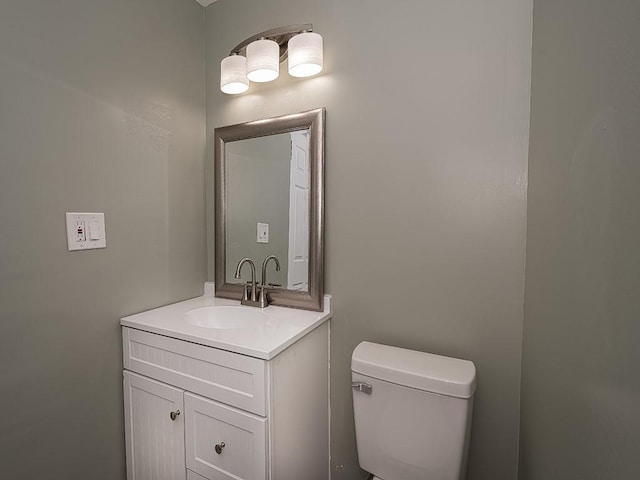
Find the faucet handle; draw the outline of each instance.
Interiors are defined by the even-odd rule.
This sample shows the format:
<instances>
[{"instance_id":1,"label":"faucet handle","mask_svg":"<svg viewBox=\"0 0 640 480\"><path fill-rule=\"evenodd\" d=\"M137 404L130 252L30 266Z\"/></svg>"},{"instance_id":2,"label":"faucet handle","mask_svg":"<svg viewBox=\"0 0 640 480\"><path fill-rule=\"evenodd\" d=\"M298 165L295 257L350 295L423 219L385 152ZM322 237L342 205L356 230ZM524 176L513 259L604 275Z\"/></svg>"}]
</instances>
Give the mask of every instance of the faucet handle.
<instances>
[{"instance_id":1,"label":"faucet handle","mask_svg":"<svg viewBox=\"0 0 640 480\"><path fill-rule=\"evenodd\" d=\"M260 308L264 308L268 306L269 304L269 299L267 296L267 285L260 284L259 287L259 296L258 300L259 306Z\"/></svg>"},{"instance_id":2,"label":"faucet handle","mask_svg":"<svg viewBox=\"0 0 640 480\"><path fill-rule=\"evenodd\" d=\"M263 308L269 305L270 301L269 296L268 298L269 291L278 289L283 287L279 284L268 283L266 284L259 284L259 307Z\"/></svg>"},{"instance_id":3,"label":"faucet handle","mask_svg":"<svg viewBox=\"0 0 640 480\"><path fill-rule=\"evenodd\" d=\"M248 300L250 296L252 284L250 281L248 281L244 284L243 289L243 300Z\"/></svg>"}]
</instances>

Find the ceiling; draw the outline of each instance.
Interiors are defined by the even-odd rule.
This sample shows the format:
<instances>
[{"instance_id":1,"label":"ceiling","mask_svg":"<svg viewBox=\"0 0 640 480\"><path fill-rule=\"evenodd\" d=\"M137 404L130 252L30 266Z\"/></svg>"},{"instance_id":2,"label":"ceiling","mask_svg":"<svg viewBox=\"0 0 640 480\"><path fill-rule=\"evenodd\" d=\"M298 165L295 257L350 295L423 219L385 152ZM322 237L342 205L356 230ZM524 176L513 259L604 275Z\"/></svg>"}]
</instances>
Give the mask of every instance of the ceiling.
<instances>
[{"instance_id":1,"label":"ceiling","mask_svg":"<svg viewBox=\"0 0 640 480\"><path fill-rule=\"evenodd\" d=\"M217 0L195 0L203 6L205 7L212 3L213 3Z\"/></svg>"}]
</instances>

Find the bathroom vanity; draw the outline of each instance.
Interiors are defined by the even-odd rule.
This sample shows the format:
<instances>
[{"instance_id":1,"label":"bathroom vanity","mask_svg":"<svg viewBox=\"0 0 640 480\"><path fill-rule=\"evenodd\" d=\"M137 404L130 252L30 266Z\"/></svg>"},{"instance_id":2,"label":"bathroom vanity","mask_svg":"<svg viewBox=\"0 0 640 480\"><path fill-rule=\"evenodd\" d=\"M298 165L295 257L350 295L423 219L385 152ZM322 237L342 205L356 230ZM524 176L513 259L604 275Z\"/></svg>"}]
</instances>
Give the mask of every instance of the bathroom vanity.
<instances>
[{"instance_id":1,"label":"bathroom vanity","mask_svg":"<svg viewBox=\"0 0 640 480\"><path fill-rule=\"evenodd\" d=\"M127 470L128 480L327 480L329 476L329 322L332 299L324 295L323 256L324 128L326 110L320 109L214 129L214 185L207 185L215 194L215 211L208 211L208 219L215 219L215 239L209 238L215 255L215 284L207 283L204 296L122 319ZM251 266L251 281L240 278L243 264ZM260 283L256 277L254 261L263 265ZM271 259L276 267L266 271Z\"/></svg>"},{"instance_id":2,"label":"bathroom vanity","mask_svg":"<svg viewBox=\"0 0 640 480\"><path fill-rule=\"evenodd\" d=\"M197 298L127 317L122 318L127 469L128 480L203 480L294 480L329 479L329 319L331 315L331 302L328 296L324 298L324 310L319 312L272 306L262 309L240 306L238 301L205 295Z\"/></svg>"}]
</instances>

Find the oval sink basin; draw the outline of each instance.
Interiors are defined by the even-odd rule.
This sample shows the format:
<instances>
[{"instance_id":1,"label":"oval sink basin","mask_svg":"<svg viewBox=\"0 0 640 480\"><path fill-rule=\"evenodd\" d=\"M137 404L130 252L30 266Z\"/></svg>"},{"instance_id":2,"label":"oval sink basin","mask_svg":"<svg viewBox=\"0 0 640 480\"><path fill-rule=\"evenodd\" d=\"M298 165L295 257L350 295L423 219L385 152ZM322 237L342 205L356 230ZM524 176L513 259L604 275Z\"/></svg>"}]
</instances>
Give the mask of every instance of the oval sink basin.
<instances>
[{"instance_id":1,"label":"oval sink basin","mask_svg":"<svg viewBox=\"0 0 640 480\"><path fill-rule=\"evenodd\" d=\"M220 329L240 329L255 328L266 323L269 317L266 313L246 307L234 306L213 306L194 309L184 314L186 322L192 325L205 328Z\"/></svg>"}]
</instances>

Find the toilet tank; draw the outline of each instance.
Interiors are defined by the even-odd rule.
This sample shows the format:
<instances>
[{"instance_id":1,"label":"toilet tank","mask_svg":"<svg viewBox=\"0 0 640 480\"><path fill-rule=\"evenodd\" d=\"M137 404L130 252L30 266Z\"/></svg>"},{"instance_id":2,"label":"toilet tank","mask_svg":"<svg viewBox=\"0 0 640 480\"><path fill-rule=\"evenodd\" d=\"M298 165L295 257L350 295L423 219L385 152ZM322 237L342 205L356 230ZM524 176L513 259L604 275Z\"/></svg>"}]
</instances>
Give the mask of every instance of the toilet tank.
<instances>
[{"instance_id":1,"label":"toilet tank","mask_svg":"<svg viewBox=\"0 0 640 480\"><path fill-rule=\"evenodd\" d=\"M362 341L355 349L352 356L353 403L359 463L362 468L383 480L461 480L465 477L476 376L473 362Z\"/></svg>"}]
</instances>

